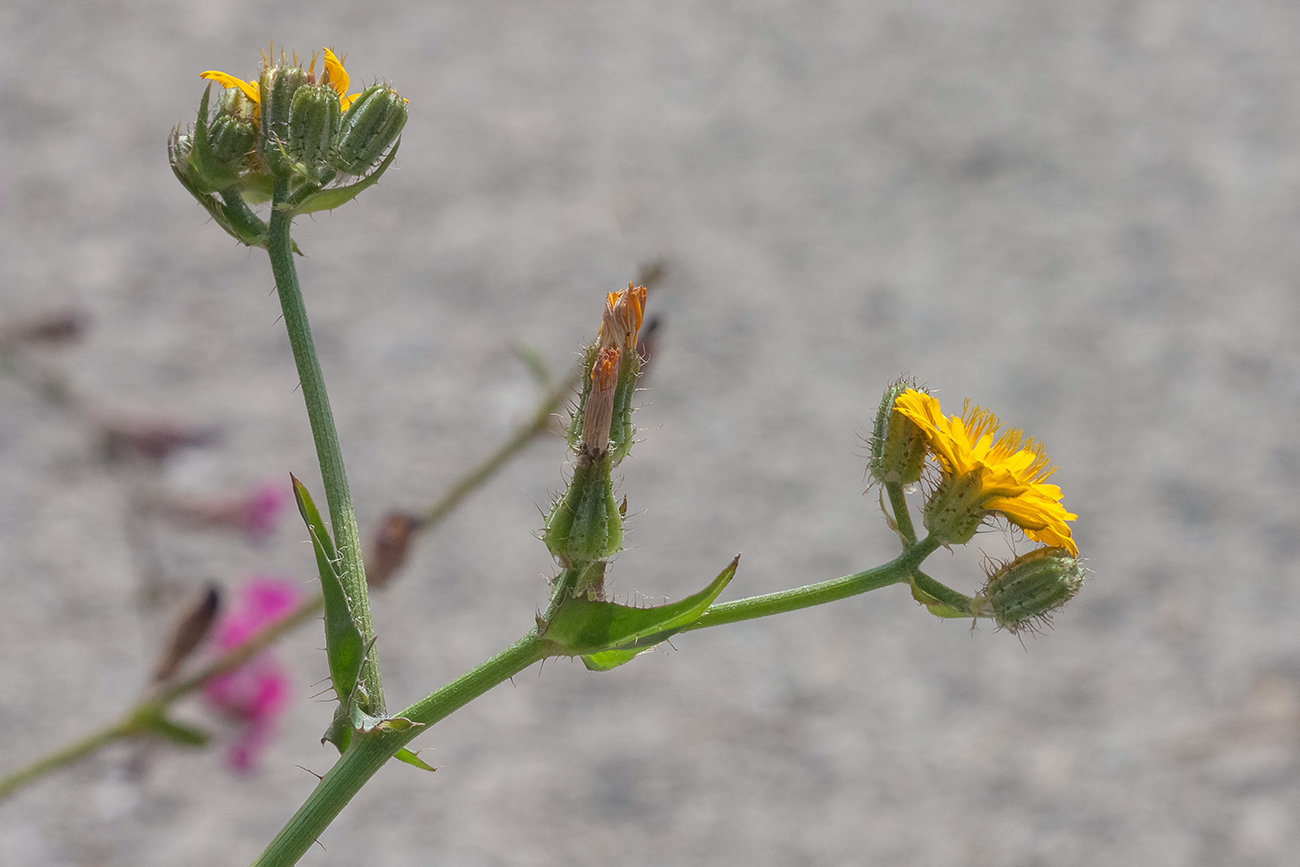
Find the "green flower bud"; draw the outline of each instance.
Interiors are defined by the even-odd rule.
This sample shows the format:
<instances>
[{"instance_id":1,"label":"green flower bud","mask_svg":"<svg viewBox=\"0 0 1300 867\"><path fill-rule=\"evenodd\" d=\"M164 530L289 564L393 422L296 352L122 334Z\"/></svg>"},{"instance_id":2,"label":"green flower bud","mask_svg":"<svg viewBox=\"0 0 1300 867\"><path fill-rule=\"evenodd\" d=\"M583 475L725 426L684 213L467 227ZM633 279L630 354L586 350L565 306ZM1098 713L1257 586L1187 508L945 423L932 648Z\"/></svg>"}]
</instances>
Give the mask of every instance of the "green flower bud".
<instances>
[{"instance_id":1,"label":"green flower bud","mask_svg":"<svg viewBox=\"0 0 1300 867\"><path fill-rule=\"evenodd\" d=\"M214 160L229 168L236 175L247 167L256 143L257 127L253 121L228 114L219 114L208 127L208 146Z\"/></svg>"},{"instance_id":2,"label":"green flower bud","mask_svg":"<svg viewBox=\"0 0 1300 867\"><path fill-rule=\"evenodd\" d=\"M983 489L982 472L978 469L963 475L947 479L937 488L926 504L924 514L924 526L943 545L964 544L970 541L988 513L984 506L987 497Z\"/></svg>"},{"instance_id":3,"label":"green flower bud","mask_svg":"<svg viewBox=\"0 0 1300 867\"><path fill-rule=\"evenodd\" d=\"M993 617L999 626L1014 633L1026 628L1032 630L1040 623L1050 623L1052 614L1077 594L1082 586L1086 572L1080 561L1064 548L1040 548L1001 566L988 575L988 579L977 601L980 614Z\"/></svg>"},{"instance_id":4,"label":"green flower bud","mask_svg":"<svg viewBox=\"0 0 1300 867\"><path fill-rule=\"evenodd\" d=\"M927 440L921 428L894 407L898 396L916 385L900 379L887 389L881 402L875 419L871 441L870 476L874 482L912 484L920 479L926 456Z\"/></svg>"},{"instance_id":5,"label":"green flower bud","mask_svg":"<svg viewBox=\"0 0 1300 867\"><path fill-rule=\"evenodd\" d=\"M622 534L622 517L612 489L610 460L607 453L593 460L580 459L576 465L573 477L567 491L556 503L548 517L543 539L551 553L563 566L577 568L609 557L621 550Z\"/></svg>"},{"instance_id":6,"label":"green flower bud","mask_svg":"<svg viewBox=\"0 0 1300 867\"><path fill-rule=\"evenodd\" d=\"M330 86L309 84L301 87L293 94L288 121L288 153L291 159L314 172L323 167L333 147L342 116L338 94Z\"/></svg>"},{"instance_id":7,"label":"green flower bud","mask_svg":"<svg viewBox=\"0 0 1300 867\"><path fill-rule=\"evenodd\" d=\"M293 98L298 89L308 81L308 72L299 66L268 66L263 69L259 82L261 122L261 134L258 145L260 155L272 172L278 174L284 170L286 163L282 150L287 146L289 136L288 129Z\"/></svg>"},{"instance_id":8,"label":"green flower bud","mask_svg":"<svg viewBox=\"0 0 1300 867\"><path fill-rule=\"evenodd\" d=\"M377 83L364 91L352 100L346 113L342 118L338 140L332 162L334 168L346 174L363 175L376 166L385 152L398 137L407 120L406 101L391 88Z\"/></svg>"}]
</instances>

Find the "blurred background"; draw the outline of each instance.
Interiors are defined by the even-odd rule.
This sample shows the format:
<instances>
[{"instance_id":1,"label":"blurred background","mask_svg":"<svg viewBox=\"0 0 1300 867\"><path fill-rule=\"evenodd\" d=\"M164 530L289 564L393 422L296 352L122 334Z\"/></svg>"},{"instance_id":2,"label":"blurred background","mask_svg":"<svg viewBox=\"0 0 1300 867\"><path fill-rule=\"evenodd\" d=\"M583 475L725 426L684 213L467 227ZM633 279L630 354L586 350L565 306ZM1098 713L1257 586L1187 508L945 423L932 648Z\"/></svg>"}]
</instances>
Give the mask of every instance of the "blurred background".
<instances>
[{"instance_id":1,"label":"blurred background","mask_svg":"<svg viewBox=\"0 0 1300 867\"><path fill-rule=\"evenodd\" d=\"M616 598L653 602L695 591L743 552L728 599L837 576L888 561L898 548L864 482L865 436L884 385L904 372L928 384L954 413L968 397L1047 444L1093 580L1042 635L1015 636L929 616L899 587L784 617L692 634L611 674L556 660L497 689L416 741L439 772L386 767L330 828L303 864L466 865L1274 865L1300 846L1300 477L1297 276L1300 272L1300 7L1266 0L695 2L155 2L48 3L7 0L0 16L0 324L77 310L81 339L11 357L0 375L0 773L113 719L141 694L176 605L211 580L232 589L254 574L284 574L310 590L314 567L297 516L286 513L263 542L137 518L139 497L202 498L296 475L321 486L265 254L230 240L172 178L163 147L172 125L192 122L207 68L252 79L269 42L304 54L334 45L356 82L390 81L411 103L395 169L352 205L299 221L300 268L365 533L391 508L422 509L530 414L540 392L512 348L526 343L560 373L594 334L604 297L656 260L666 268L648 303L663 324L638 423L644 439L620 469L631 533L609 576ZM256 773L231 774L221 740L231 734L196 697L177 714L217 734L213 749L117 745L0 803L0 862L29 865L225 865L249 863L308 793L335 753L317 743L333 705L310 697L326 672L319 627L310 623L276 649L292 673L294 699ZM543 438L414 550L405 572L373 600L389 702L400 707L476 664L529 628L554 568L535 531L565 477L562 440ZM980 556L1006 557L1013 539L996 529L926 568L967 593L980 586ZM194 441L158 462L105 447L106 430L159 424Z\"/></svg>"}]
</instances>

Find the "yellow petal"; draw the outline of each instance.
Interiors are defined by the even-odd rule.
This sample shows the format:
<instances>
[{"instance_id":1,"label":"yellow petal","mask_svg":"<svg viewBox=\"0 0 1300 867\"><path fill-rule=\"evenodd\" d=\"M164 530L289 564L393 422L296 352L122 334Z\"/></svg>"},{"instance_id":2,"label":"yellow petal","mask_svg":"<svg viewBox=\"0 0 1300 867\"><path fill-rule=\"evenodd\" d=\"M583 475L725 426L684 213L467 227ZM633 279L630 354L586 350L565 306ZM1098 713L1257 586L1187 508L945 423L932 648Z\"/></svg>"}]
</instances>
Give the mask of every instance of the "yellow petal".
<instances>
[{"instance_id":1,"label":"yellow petal","mask_svg":"<svg viewBox=\"0 0 1300 867\"><path fill-rule=\"evenodd\" d=\"M260 89L258 84L242 80L220 71L210 70L201 73L200 78L214 81L221 84L227 88L236 88L240 90L255 104L260 104Z\"/></svg>"},{"instance_id":2,"label":"yellow petal","mask_svg":"<svg viewBox=\"0 0 1300 867\"><path fill-rule=\"evenodd\" d=\"M346 96L349 80L348 74L344 68L342 61L337 57L331 49L327 47L324 51L324 58L325 74L328 78L328 85L337 92L340 98L341 107L345 110L355 96L351 97Z\"/></svg>"}]
</instances>

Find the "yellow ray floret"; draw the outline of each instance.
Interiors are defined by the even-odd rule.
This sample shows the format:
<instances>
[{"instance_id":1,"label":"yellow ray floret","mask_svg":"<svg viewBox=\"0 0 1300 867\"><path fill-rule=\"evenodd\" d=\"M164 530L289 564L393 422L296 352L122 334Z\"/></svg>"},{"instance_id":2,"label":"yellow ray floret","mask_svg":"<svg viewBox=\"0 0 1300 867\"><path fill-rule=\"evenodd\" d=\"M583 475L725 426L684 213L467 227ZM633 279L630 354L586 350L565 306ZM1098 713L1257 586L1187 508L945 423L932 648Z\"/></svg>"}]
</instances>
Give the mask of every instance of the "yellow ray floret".
<instances>
[{"instance_id":1,"label":"yellow ray floret","mask_svg":"<svg viewBox=\"0 0 1300 867\"><path fill-rule=\"evenodd\" d=\"M227 88L236 88L240 90L255 104L260 104L260 89L258 83L245 81L220 71L211 70L201 73L200 78L214 81Z\"/></svg>"},{"instance_id":2,"label":"yellow ray floret","mask_svg":"<svg viewBox=\"0 0 1300 867\"><path fill-rule=\"evenodd\" d=\"M944 417L937 399L909 388L896 399L895 408L922 430L945 475L950 478L976 473L980 480L985 509L1003 514L1010 521L1023 529L1030 538L1055 547L1067 548L1076 557L1078 550L1066 522L1077 518L1060 503L1062 493L1059 487L1045 482L1054 470L1039 444L1015 428L997 434L1002 422L992 413L967 403L961 416Z\"/></svg>"},{"instance_id":3,"label":"yellow ray floret","mask_svg":"<svg viewBox=\"0 0 1300 867\"><path fill-rule=\"evenodd\" d=\"M321 81L337 92L340 99L340 109L345 112L359 94L347 94L350 78L344 67L343 62L329 47L323 49L324 55L324 68ZM211 70L201 73L200 78L214 81L228 88L238 88L255 104L260 104L260 89L258 81L245 81L222 71ZM311 62L311 71L314 75L315 55ZM264 54L264 65L270 64ZM284 59L282 55L281 61L283 66ZM295 64L298 59L295 53Z\"/></svg>"}]
</instances>

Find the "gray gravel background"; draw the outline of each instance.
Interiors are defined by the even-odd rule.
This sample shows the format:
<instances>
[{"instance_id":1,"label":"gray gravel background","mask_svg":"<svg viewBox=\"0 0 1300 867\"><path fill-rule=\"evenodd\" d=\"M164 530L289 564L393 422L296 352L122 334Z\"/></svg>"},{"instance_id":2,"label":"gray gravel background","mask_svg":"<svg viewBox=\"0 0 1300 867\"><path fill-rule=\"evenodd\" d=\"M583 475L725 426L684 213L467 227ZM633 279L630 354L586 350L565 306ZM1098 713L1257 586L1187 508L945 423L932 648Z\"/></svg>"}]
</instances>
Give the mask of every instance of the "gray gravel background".
<instances>
[{"instance_id":1,"label":"gray gravel background","mask_svg":"<svg viewBox=\"0 0 1300 867\"><path fill-rule=\"evenodd\" d=\"M1300 543L1296 276L1300 271L1300 6L1279 2L565 2L317 3L5 2L0 17L0 320L74 303L93 317L86 342L45 358L106 410L158 412L220 427L221 441L171 462L165 484L176 491L234 488L291 471L315 480L311 444L264 256L232 243L177 186L163 159L167 129L192 118L207 67L253 76L260 46L339 47L355 80L387 79L412 101L398 167L357 203L301 224L302 272L364 525L391 506L422 506L528 413L535 390L509 347L526 341L560 370L595 329L603 297L655 257L670 268L650 306L666 323L634 455L622 468L633 533L611 576L619 597L682 596L744 552L729 598L843 574L888 560L896 546L863 488L863 437L884 384L904 371L926 380L955 411L966 396L1046 442L1095 579L1046 634L1024 639L930 618L896 587L815 611L680 638L671 649L604 676L565 662L519 676L422 738L440 772L389 767L354 801L303 863L409 865L1265 865L1289 863L1300 843ZM138 694L161 622L140 608L138 571L122 531L123 477L96 462L91 433L9 377L0 379L0 770L7 770L111 718ZM332 755L316 743L332 708L307 698L326 669L314 627L284 643L299 695L260 776L232 778L215 751L111 749L0 804L0 864L227 865L248 863L306 795ZM562 475L563 446L555 439L535 446L422 545L402 580L374 603L390 700L400 706L473 665L529 627L552 566L533 532ZM159 536L165 564L177 587L272 570L312 578L303 532L288 518L270 545L171 530ZM980 551L934 557L933 573L972 590ZM1008 538L992 531L977 547L1003 557ZM197 701L183 715L211 724Z\"/></svg>"}]
</instances>

